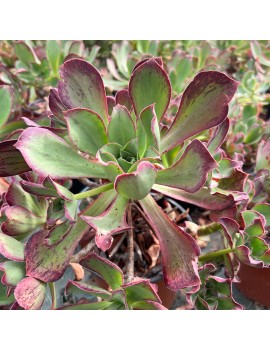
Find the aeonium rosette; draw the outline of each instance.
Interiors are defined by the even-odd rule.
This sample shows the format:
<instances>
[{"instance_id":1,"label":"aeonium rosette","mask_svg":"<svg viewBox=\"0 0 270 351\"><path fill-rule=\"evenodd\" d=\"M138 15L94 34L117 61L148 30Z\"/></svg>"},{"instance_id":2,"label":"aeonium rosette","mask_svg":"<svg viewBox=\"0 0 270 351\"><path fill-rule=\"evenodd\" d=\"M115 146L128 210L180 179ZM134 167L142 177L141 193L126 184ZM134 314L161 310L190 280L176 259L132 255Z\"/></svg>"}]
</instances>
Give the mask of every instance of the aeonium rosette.
<instances>
[{"instance_id":1,"label":"aeonium rosette","mask_svg":"<svg viewBox=\"0 0 270 351\"><path fill-rule=\"evenodd\" d=\"M170 127L163 123L171 98L171 85L160 58L153 58L142 61L136 65L130 79L128 90L119 91L115 97L106 97L103 81L99 73L92 65L81 59L72 59L65 62L60 69L61 80L57 89L52 89L49 99L49 105L53 114L51 128L41 127L32 123L20 136L15 146L22 154L27 165L44 179L52 179L55 184L59 180L85 177L104 179L104 185L95 194L102 193L99 208L80 214L76 226L80 233L76 236L76 229L72 230L72 238L67 235L62 239L69 242L62 245L67 252L60 254L54 246L54 262L62 255L65 265L75 248L74 244L89 225L96 230L96 245L105 252L111 245L115 234L129 228L126 218L126 211L130 201L138 201L152 226L160 243L162 256L165 282L170 289L175 290L198 285L200 281L198 274L197 260L200 250L195 240L188 234L169 219L150 194L151 189L162 192L176 198L190 198L193 203L207 202L206 207L218 210L218 206L228 206L228 199L222 194L210 194L208 188L204 186L208 175L218 165L207 148L200 140L193 138L203 131L219 125L225 121L228 113L228 104L236 91L238 83L224 74L216 71L200 72L183 93L178 111ZM40 260L40 255L45 251L40 246L47 233L38 232L31 237L26 248L26 254L32 276L43 281L52 281L60 276L64 264L53 266L46 258L46 265L42 268L45 259ZM214 151L218 149L223 141L220 133L216 133L218 138L210 143ZM74 203L74 198L69 194L68 201ZM31 185L35 194L35 186Z\"/></svg>"}]
</instances>

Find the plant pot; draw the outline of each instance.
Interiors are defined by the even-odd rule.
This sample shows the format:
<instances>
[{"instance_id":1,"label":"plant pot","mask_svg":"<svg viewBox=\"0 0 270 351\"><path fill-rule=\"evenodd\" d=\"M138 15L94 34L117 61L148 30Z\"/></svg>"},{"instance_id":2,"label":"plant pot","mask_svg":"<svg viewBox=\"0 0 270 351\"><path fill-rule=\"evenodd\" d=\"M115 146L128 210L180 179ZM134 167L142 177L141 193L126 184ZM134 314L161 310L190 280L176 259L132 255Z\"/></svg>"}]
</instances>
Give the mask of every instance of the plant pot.
<instances>
[{"instance_id":1,"label":"plant pot","mask_svg":"<svg viewBox=\"0 0 270 351\"><path fill-rule=\"evenodd\" d=\"M241 281L238 283L236 283L236 287L248 298L254 300L259 303L265 306L270 307L270 268L258 268L254 267L241 263L238 275Z\"/></svg>"}]
</instances>

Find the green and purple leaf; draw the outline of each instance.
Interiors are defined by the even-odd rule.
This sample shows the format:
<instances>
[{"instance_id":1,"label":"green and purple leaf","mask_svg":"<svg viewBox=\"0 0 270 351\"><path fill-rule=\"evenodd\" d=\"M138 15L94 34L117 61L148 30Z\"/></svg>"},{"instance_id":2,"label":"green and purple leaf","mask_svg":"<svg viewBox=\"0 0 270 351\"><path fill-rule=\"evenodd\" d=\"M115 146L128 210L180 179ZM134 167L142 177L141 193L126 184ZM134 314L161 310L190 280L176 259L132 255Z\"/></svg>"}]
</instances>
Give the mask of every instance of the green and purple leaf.
<instances>
[{"instance_id":1,"label":"green and purple leaf","mask_svg":"<svg viewBox=\"0 0 270 351\"><path fill-rule=\"evenodd\" d=\"M18 304L26 310L36 310L40 309L44 301L46 294L46 284L45 284L34 278L28 277L19 282L16 288L15 287L14 295Z\"/></svg>"},{"instance_id":2,"label":"green and purple leaf","mask_svg":"<svg viewBox=\"0 0 270 351\"><path fill-rule=\"evenodd\" d=\"M228 112L228 105L230 101L235 93L239 83L222 73L214 71L200 72L189 85L183 94L177 114L173 123L168 131L162 139L161 144L162 152L165 152L189 138L205 130L220 124L226 119Z\"/></svg>"},{"instance_id":3,"label":"green and purple leaf","mask_svg":"<svg viewBox=\"0 0 270 351\"><path fill-rule=\"evenodd\" d=\"M22 262L24 261L24 245L20 242L8 235L6 235L0 232L0 254L4 256L4 257L13 261Z\"/></svg>"},{"instance_id":4,"label":"green and purple leaf","mask_svg":"<svg viewBox=\"0 0 270 351\"><path fill-rule=\"evenodd\" d=\"M135 128L134 123L131 117L129 112L125 106L117 105L113 109L112 113L108 128L108 137L110 142L112 143L114 142L119 144L124 147L128 142L136 137Z\"/></svg>"},{"instance_id":5,"label":"green and purple leaf","mask_svg":"<svg viewBox=\"0 0 270 351\"><path fill-rule=\"evenodd\" d=\"M50 90L49 99L49 107L54 116L58 117L58 118L63 120L63 112L67 110L66 106L64 106L59 96L58 90L54 88Z\"/></svg>"},{"instance_id":6,"label":"green and purple leaf","mask_svg":"<svg viewBox=\"0 0 270 351\"><path fill-rule=\"evenodd\" d=\"M118 176L115 181L115 188L117 192L127 199L140 200L144 198L149 194L151 189L155 182L157 170L155 168L150 162L146 161L142 161L138 166L136 171L129 173L122 174Z\"/></svg>"},{"instance_id":7,"label":"green and purple leaf","mask_svg":"<svg viewBox=\"0 0 270 351\"><path fill-rule=\"evenodd\" d=\"M78 108L84 108L89 109L97 113L102 119L106 127L108 124L108 109L104 85L102 79L98 70L89 63L80 59L72 59L65 62L60 68L60 75L62 80L58 84L58 90L60 98L64 105L69 109Z\"/></svg>"},{"instance_id":8,"label":"green and purple leaf","mask_svg":"<svg viewBox=\"0 0 270 351\"><path fill-rule=\"evenodd\" d=\"M71 148L64 140L48 130L40 128L30 127L25 130L21 135L15 146L21 151L27 164L36 172L44 177L49 176L54 179L87 177L102 178L106 178L104 167L95 161L91 161L86 159Z\"/></svg>"},{"instance_id":9,"label":"green and purple leaf","mask_svg":"<svg viewBox=\"0 0 270 351\"><path fill-rule=\"evenodd\" d=\"M207 149L199 140L195 139L188 145L184 152L182 156L172 167L162 170L158 171L156 179L156 183L162 185L168 186L176 188L183 190L187 192L194 193L200 190L204 185L206 181L208 173L218 166L217 164L210 154Z\"/></svg>"},{"instance_id":10,"label":"green and purple leaf","mask_svg":"<svg viewBox=\"0 0 270 351\"><path fill-rule=\"evenodd\" d=\"M230 126L230 122L229 118L226 118L220 125L216 127L211 138L208 142L207 147L210 153L213 154L218 150L224 141L226 137Z\"/></svg>"},{"instance_id":11,"label":"green and purple leaf","mask_svg":"<svg viewBox=\"0 0 270 351\"><path fill-rule=\"evenodd\" d=\"M26 271L25 270L25 263L23 262L17 262L7 261L5 262L1 262L0 265L0 270L4 272L4 273L1 279L2 284L6 286L16 286L21 280L25 278Z\"/></svg>"},{"instance_id":12,"label":"green and purple leaf","mask_svg":"<svg viewBox=\"0 0 270 351\"><path fill-rule=\"evenodd\" d=\"M0 87L0 127L1 127L7 122L10 115L12 111L13 99L12 89L8 86L2 85Z\"/></svg>"},{"instance_id":13,"label":"green and purple leaf","mask_svg":"<svg viewBox=\"0 0 270 351\"><path fill-rule=\"evenodd\" d=\"M75 108L64 112L64 116L67 122L69 133L71 140L76 147L81 151L95 156L98 150L106 144L108 143L105 125L99 115L92 111L87 109Z\"/></svg>"},{"instance_id":14,"label":"green and purple leaf","mask_svg":"<svg viewBox=\"0 0 270 351\"><path fill-rule=\"evenodd\" d=\"M97 286L91 285L85 282L78 282L70 280L69 280L67 285L66 288L66 294L74 293L78 292L83 291L92 295L99 297L103 299L107 299L111 297L111 293L106 290L101 288Z\"/></svg>"},{"instance_id":15,"label":"green and purple leaf","mask_svg":"<svg viewBox=\"0 0 270 351\"><path fill-rule=\"evenodd\" d=\"M171 85L167 74L163 68L159 65L155 59L149 59L137 66L133 72L130 79L129 86L129 94L131 98L136 116L139 117L139 116L143 109L150 105L155 103L155 108L157 117L159 121L163 118L169 105L170 100L171 96Z\"/></svg>"},{"instance_id":16,"label":"green and purple leaf","mask_svg":"<svg viewBox=\"0 0 270 351\"><path fill-rule=\"evenodd\" d=\"M133 107L131 99L129 95L129 94L128 90L124 89L123 90L119 90L116 94L115 99L116 104L118 104L126 107L128 111L131 111Z\"/></svg>"},{"instance_id":17,"label":"green and purple leaf","mask_svg":"<svg viewBox=\"0 0 270 351\"><path fill-rule=\"evenodd\" d=\"M177 290L188 287L196 286L200 284L200 280L198 274L197 260L200 253L200 250L195 240L188 234L181 229L173 222L169 218L157 204L149 194L145 199L141 200L140 203L157 237L160 245L162 257L164 281L168 288L172 290Z\"/></svg>"},{"instance_id":18,"label":"green and purple leaf","mask_svg":"<svg viewBox=\"0 0 270 351\"><path fill-rule=\"evenodd\" d=\"M128 304L131 306L136 302L144 300L147 300L155 302L161 303L161 301L157 293L157 287L155 284L151 284L149 280L142 279L138 279L131 283L125 284L122 287L125 291Z\"/></svg>"}]
</instances>

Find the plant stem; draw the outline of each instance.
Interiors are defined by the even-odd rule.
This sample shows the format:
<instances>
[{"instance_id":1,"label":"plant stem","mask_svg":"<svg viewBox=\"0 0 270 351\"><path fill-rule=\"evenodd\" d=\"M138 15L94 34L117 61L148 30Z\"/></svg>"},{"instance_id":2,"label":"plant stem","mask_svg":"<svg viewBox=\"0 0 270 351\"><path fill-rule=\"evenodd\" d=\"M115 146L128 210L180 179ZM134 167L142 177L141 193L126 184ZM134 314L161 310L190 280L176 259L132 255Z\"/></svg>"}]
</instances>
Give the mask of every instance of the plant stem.
<instances>
[{"instance_id":1,"label":"plant stem","mask_svg":"<svg viewBox=\"0 0 270 351\"><path fill-rule=\"evenodd\" d=\"M79 262L85 257L94 249L95 245L95 240L93 239L81 250L76 254L71 257L70 262L74 263L78 263Z\"/></svg>"},{"instance_id":2,"label":"plant stem","mask_svg":"<svg viewBox=\"0 0 270 351\"><path fill-rule=\"evenodd\" d=\"M214 258L224 255L228 253L234 252L234 249L230 248L226 248L228 249L224 249L208 253L204 255L199 256L199 261L203 261L210 260L213 258Z\"/></svg>"},{"instance_id":3,"label":"plant stem","mask_svg":"<svg viewBox=\"0 0 270 351\"><path fill-rule=\"evenodd\" d=\"M51 309L53 310L57 309L57 301L56 292L55 283L53 282L49 282L49 286L51 294L52 302Z\"/></svg>"},{"instance_id":4,"label":"plant stem","mask_svg":"<svg viewBox=\"0 0 270 351\"><path fill-rule=\"evenodd\" d=\"M127 282L131 282L133 280L134 276L134 237L133 230L132 228L128 230L127 242L128 246L128 253L127 272L126 271L127 278ZM131 205L129 205L128 212L128 223L131 227L132 225L132 216Z\"/></svg>"},{"instance_id":5,"label":"plant stem","mask_svg":"<svg viewBox=\"0 0 270 351\"><path fill-rule=\"evenodd\" d=\"M109 183L93 189L81 193L75 194L74 195L75 199L78 200L86 198L92 196L97 195L103 192L110 190L114 188L114 184L113 183Z\"/></svg>"}]
</instances>

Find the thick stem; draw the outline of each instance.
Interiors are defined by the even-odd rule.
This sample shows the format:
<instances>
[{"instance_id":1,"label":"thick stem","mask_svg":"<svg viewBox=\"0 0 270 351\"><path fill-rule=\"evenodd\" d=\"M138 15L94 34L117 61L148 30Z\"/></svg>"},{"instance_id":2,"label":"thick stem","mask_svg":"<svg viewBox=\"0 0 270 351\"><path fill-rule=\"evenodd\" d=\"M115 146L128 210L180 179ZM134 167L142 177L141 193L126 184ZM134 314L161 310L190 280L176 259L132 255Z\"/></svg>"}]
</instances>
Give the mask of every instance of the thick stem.
<instances>
[{"instance_id":1,"label":"thick stem","mask_svg":"<svg viewBox=\"0 0 270 351\"><path fill-rule=\"evenodd\" d=\"M208 253L204 255L199 256L199 261L203 261L212 260L210 259L215 258L229 253L234 252L234 249L230 248L226 248L228 249L224 249Z\"/></svg>"},{"instance_id":2,"label":"thick stem","mask_svg":"<svg viewBox=\"0 0 270 351\"><path fill-rule=\"evenodd\" d=\"M53 282L49 282L49 286L51 294L52 302L51 309L53 310L57 309L57 299L56 292L55 283Z\"/></svg>"},{"instance_id":3,"label":"thick stem","mask_svg":"<svg viewBox=\"0 0 270 351\"><path fill-rule=\"evenodd\" d=\"M81 250L76 254L71 257L70 262L74 263L78 263L79 262L91 252L95 246L95 240L93 239Z\"/></svg>"},{"instance_id":4,"label":"thick stem","mask_svg":"<svg viewBox=\"0 0 270 351\"><path fill-rule=\"evenodd\" d=\"M134 235L133 230L132 228L128 230L127 243L128 241L128 255L127 270L126 274L127 278L127 282L131 282L134 278ZM132 225L132 214L131 207L129 204L128 211L128 223L131 227Z\"/></svg>"},{"instance_id":5,"label":"thick stem","mask_svg":"<svg viewBox=\"0 0 270 351\"><path fill-rule=\"evenodd\" d=\"M75 194L74 195L74 196L76 200L80 200L85 198L100 194L101 193L110 190L114 188L114 184L113 183L109 183L93 189L81 193Z\"/></svg>"}]
</instances>

